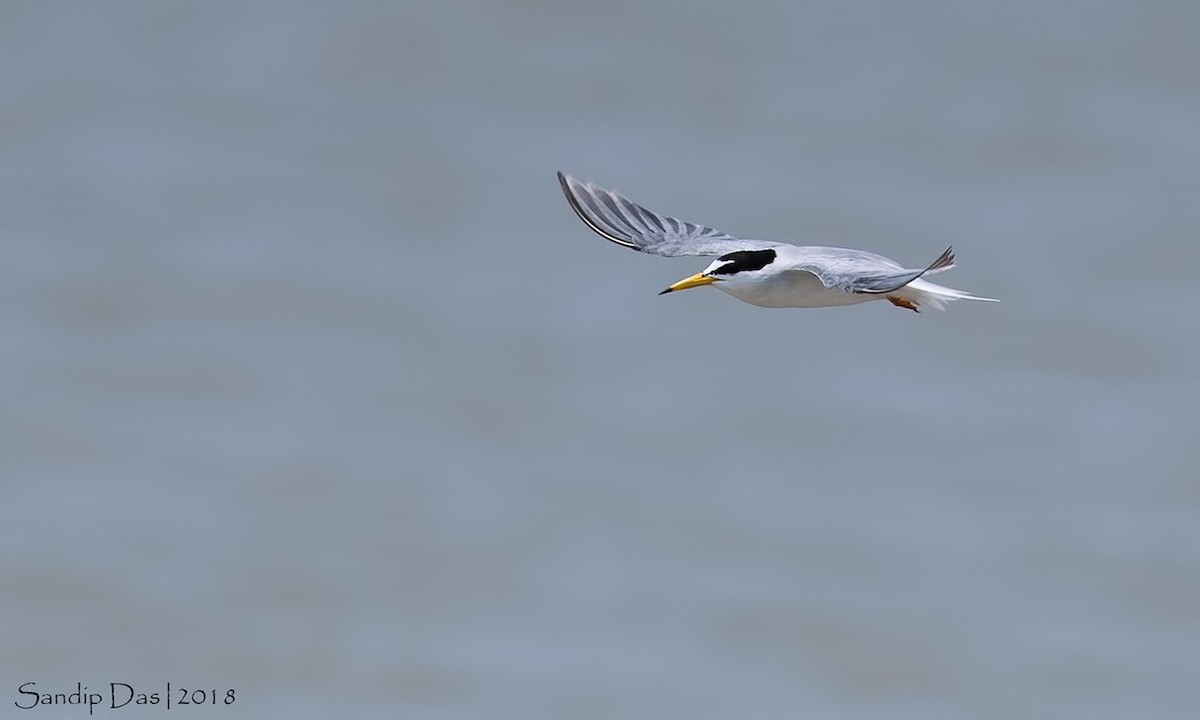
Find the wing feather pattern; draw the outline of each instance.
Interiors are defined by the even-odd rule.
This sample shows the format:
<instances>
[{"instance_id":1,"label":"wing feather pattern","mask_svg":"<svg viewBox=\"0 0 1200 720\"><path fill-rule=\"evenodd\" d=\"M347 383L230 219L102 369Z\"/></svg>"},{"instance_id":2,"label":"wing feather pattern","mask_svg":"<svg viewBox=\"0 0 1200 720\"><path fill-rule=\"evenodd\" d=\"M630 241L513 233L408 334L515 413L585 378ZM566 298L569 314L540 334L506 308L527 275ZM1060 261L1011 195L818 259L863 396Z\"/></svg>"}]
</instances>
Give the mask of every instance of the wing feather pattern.
<instances>
[{"instance_id":1,"label":"wing feather pattern","mask_svg":"<svg viewBox=\"0 0 1200 720\"><path fill-rule=\"evenodd\" d=\"M953 250L949 248L927 267L919 270L906 269L887 258L864 251L840 248L810 247L798 247L795 252L800 256L789 262L789 270L809 272L817 277L825 287L855 294L885 294L899 289L927 273L949 268L954 264Z\"/></svg>"},{"instance_id":2,"label":"wing feather pattern","mask_svg":"<svg viewBox=\"0 0 1200 720\"><path fill-rule=\"evenodd\" d=\"M559 172L558 178L564 194L572 209L589 228L611 242L637 251L663 256L716 256L739 250L775 247L777 243L738 239L715 229L655 213L619 194L578 180Z\"/></svg>"}]
</instances>

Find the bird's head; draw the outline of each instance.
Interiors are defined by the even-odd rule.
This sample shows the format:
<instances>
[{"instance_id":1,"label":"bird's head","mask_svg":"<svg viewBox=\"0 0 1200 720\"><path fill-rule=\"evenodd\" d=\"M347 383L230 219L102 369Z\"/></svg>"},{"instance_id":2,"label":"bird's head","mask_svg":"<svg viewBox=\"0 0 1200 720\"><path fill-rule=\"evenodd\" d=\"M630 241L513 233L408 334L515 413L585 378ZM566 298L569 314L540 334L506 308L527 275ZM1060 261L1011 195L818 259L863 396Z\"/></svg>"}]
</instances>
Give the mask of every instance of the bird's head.
<instances>
[{"instance_id":1,"label":"bird's head","mask_svg":"<svg viewBox=\"0 0 1200 720\"><path fill-rule=\"evenodd\" d=\"M740 250L720 256L701 272L674 283L659 294L663 294L720 282L751 282L761 280L771 274L771 265L776 259L776 250L769 248L757 250Z\"/></svg>"}]
</instances>

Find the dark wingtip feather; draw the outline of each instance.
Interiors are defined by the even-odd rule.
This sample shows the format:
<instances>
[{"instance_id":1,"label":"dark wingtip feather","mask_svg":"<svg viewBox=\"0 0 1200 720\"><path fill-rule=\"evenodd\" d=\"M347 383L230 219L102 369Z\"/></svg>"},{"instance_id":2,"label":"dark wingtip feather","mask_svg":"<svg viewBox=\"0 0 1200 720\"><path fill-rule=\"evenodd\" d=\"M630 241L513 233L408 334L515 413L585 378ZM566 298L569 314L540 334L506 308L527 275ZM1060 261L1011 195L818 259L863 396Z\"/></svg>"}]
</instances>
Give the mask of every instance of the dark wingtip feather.
<instances>
[{"instance_id":1,"label":"dark wingtip feather","mask_svg":"<svg viewBox=\"0 0 1200 720\"><path fill-rule=\"evenodd\" d=\"M577 216L593 231L611 242L638 251L642 250L634 241L618 234L615 228L611 228L612 222L604 223L603 218L594 210L589 210L584 203L596 204L597 200L591 186L580 184L572 178L559 171L557 175L564 195L568 203ZM577 194L572 184L581 185L580 190L582 194Z\"/></svg>"},{"instance_id":2,"label":"dark wingtip feather","mask_svg":"<svg viewBox=\"0 0 1200 720\"><path fill-rule=\"evenodd\" d=\"M955 257L952 246L946 249L933 263L926 268L925 272L929 272L952 267L955 263Z\"/></svg>"},{"instance_id":3,"label":"dark wingtip feather","mask_svg":"<svg viewBox=\"0 0 1200 720\"><path fill-rule=\"evenodd\" d=\"M561 171L557 171L556 174L562 190L570 202L572 193L571 193L569 181L569 177Z\"/></svg>"}]
</instances>

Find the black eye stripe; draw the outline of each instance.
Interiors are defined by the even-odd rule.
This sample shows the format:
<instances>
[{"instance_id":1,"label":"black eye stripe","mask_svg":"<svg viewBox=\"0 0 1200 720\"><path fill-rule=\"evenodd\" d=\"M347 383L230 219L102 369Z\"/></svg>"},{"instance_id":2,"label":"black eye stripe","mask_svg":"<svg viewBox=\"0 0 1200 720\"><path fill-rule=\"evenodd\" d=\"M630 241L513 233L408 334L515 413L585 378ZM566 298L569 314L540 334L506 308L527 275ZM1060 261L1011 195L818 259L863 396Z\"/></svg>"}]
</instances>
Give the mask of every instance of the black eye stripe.
<instances>
[{"instance_id":1,"label":"black eye stripe","mask_svg":"<svg viewBox=\"0 0 1200 720\"><path fill-rule=\"evenodd\" d=\"M776 251L772 249L765 249L761 250L737 251L729 253L718 258L719 262L724 260L724 264L712 271L711 275L728 275L740 272L759 270L772 262L776 256Z\"/></svg>"}]
</instances>

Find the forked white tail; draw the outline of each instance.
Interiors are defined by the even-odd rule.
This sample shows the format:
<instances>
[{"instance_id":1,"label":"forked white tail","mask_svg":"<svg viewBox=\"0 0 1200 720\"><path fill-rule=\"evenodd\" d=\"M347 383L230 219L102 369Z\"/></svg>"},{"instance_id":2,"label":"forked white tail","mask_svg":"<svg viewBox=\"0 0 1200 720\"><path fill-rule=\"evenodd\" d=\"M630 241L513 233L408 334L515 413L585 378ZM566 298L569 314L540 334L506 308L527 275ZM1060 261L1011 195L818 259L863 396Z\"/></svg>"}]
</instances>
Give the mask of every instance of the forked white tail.
<instances>
[{"instance_id":1,"label":"forked white tail","mask_svg":"<svg viewBox=\"0 0 1200 720\"><path fill-rule=\"evenodd\" d=\"M998 299L974 295L963 291L943 286L919 278L912 281L902 288L888 294L898 296L910 301L919 306L926 304L940 310L944 310L944 302L963 299L987 302L999 302Z\"/></svg>"}]
</instances>

